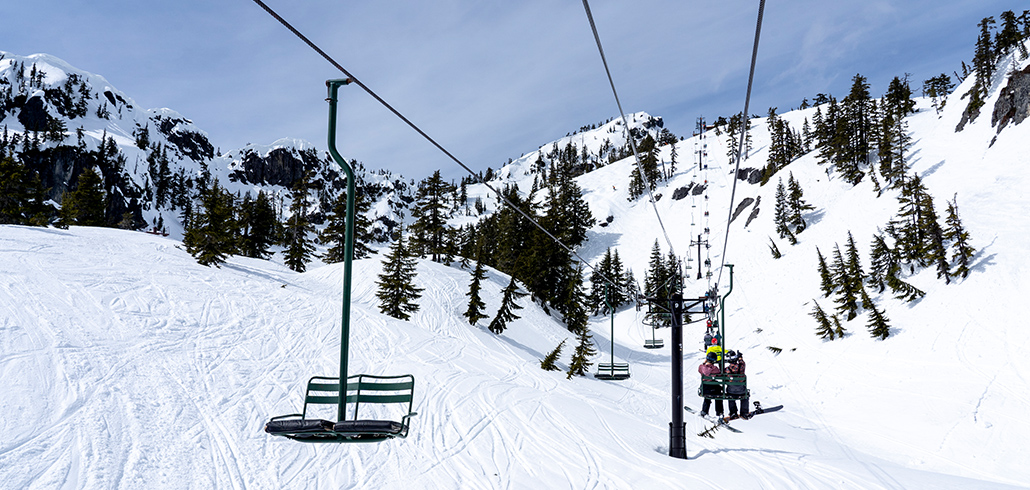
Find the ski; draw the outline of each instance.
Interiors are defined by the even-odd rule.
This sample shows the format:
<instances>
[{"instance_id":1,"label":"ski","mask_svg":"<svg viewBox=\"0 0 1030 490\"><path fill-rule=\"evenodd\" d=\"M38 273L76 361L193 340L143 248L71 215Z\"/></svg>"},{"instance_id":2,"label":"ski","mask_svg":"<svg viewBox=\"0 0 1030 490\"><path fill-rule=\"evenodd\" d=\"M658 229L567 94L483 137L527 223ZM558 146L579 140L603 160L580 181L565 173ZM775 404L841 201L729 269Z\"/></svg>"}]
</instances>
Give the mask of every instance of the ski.
<instances>
[{"instance_id":1,"label":"ski","mask_svg":"<svg viewBox=\"0 0 1030 490\"><path fill-rule=\"evenodd\" d=\"M735 433L741 433L741 431L729 425L719 417L714 417L702 415L701 413L688 406L684 406L685 410L707 421L715 423L718 427L727 429ZM706 432L711 431L712 428L709 428Z\"/></svg>"},{"instance_id":2,"label":"ski","mask_svg":"<svg viewBox=\"0 0 1030 490\"><path fill-rule=\"evenodd\" d=\"M743 418L745 420L749 419L754 416L758 414L768 413L777 411L782 409L784 405L779 405L771 407L762 407L760 402L754 401L755 409L750 412L746 418L736 415L725 417L721 419L724 423L734 420Z\"/></svg>"}]
</instances>

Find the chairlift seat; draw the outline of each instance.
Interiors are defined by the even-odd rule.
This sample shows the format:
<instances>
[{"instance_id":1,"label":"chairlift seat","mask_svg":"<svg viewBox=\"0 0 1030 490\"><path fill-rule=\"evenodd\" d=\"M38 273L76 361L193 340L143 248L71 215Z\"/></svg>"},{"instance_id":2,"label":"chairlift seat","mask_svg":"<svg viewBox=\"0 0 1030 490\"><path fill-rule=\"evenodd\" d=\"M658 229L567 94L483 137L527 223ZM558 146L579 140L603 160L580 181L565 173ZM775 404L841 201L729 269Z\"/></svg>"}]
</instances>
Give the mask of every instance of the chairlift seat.
<instances>
[{"instance_id":1,"label":"chairlift seat","mask_svg":"<svg viewBox=\"0 0 1030 490\"><path fill-rule=\"evenodd\" d=\"M353 416L337 422L321 419L307 418L309 405L330 405L338 407L340 402L339 392L340 386L338 377L315 376L309 380L302 413L274 417L266 424L265 431L271 434L302 442L324 442L333 443L356 442L374 442L397 437L407 437L410 418L418 414L412 411L414 379L412 375L390 376L379 376L360 374L348 377L346 403ZM389 420L358 419L362 406L396 404L407 411L399 421Z\"/></svg>"},{"instance_id":2,"label":"chairlift seat","mask_svg":"<svg viewBox=\"0 0 1030 490\"><path fill-rule=\"evenodd\" d=\"M702 382L698 389L698 395L705 398L720 400L734 400L750 398L749 392L746 382L746 375L734 374L717 374L719 375L702 376Z\"/></svg>"},{"instance_id":3,"label":"chairlift seat","mask_svg":"<svg viewBox=\"0 0 1030 490\"><path fill-rule=\"evenodd\" d=\"M290 419L280 420L274 419L266 423L266 432L276 435L285 434L298 434L323 432L332 430L334 423L330 421L322 419L294 419ZM283 417L300 417L302 414L291 414Z\"/></svg>"},{"instance_id":4,"label":"chairlift seat","mask_svg":"<svg viewBox=\"0 0 1030 490\"><path fill-rule=\"evenodd\" d=\"M398 422L387 420L348 420L339 422L332 426L335 432L339 432L361 434L400 434L404 429L404 425Z\"/></svg>"},{"instance_id":5,"label":"chairlift seat","mask_svg":"<svg viewBox=\"0 0 1030 490\"><path fill-rule=\"evenodd\" d=\"M644 347L650 349L656 349L664 347L664 343L663 339L645 339Z\"/></svg>"},{"instance_id":6,"label":"chairlift seat","mask_svg":"<svg viewBox=\"0 0 1030 490\"><path fill-rule=\"evenodd\" d=\"M630 378L629 363L599 363L597 372L593 375L596 379L609 380L622 380Z\"/></svg>"}]
</instances>

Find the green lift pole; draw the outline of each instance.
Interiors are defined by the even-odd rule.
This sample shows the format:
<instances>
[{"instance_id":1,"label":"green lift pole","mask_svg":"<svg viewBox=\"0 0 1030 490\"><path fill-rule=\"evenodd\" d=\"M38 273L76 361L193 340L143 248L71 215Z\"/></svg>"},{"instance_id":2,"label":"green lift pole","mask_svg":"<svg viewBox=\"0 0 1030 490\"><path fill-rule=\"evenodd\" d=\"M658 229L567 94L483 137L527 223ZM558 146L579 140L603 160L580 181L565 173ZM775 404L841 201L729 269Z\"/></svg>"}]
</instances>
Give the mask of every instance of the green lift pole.
<instances>
[{"instance_id":1,"label":"green lift pole","mask_svg":"<svg viewBox=\"0 0 1030 490\"><path fill-rule=\"evenodd\" d=\"M614 375L615 364L614 361L614 309L610 301L610 294L609 289L610 285L607 283L605 283L605 299L606 307L610 310L611 326L611 340L610 360L612 368L612 374Z\"/></svg>"},{"instance_id":2,"label":"green lift pole","mask_svg":"<svg viewBox=\"0 0 1030 490\"><path fill-rule=\"evenodd\" d=\"M732 293L733 287L733 264L725 264L725 266L729 268L729 289L725 295L723 295L720 301L720 314L721 318L719 322L719 344L723 351L723 355L720 356L720 372L725 374L725 299Z\"/></svg>"},{"instance_id":3,"label":"green lift pole","mask_svg":"<svg viewBox=\"0 0 1030 490\"><path fill-rule=\"evenodd\" d=\"M346 174L347 186L347 200L345 232L341 326L340 375L339 399L337 420L346 420L346 409L348 366L352 269L352 261L354 246L355 179L353 170L337 151L336 144L337 99L339 87L351 83L349 79L336 79L327 81L329 109L328 134L328 146L330 154L336 163Z\"/></svg>"}]
</instances>

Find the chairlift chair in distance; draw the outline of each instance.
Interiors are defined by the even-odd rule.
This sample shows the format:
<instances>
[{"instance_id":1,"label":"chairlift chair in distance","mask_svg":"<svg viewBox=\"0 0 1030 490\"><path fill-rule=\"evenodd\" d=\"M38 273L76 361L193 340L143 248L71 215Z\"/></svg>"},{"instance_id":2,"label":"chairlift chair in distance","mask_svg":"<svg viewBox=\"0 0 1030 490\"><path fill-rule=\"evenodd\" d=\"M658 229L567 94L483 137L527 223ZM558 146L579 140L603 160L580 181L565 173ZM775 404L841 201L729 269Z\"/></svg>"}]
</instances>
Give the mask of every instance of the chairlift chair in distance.
<instances>
[{"instance_id":1,"label":"chairlift chair in distance","mask_svg":"<svg viewBox=\"0 0 1030 490\"><path fill-rule=\"evenodd\" d=\"M656 338L656 333L658 326L662 323L664 319L670 318L669 313L664 311L655 311L655 306L649 302L648 312L645 316L643 321L644 325L650 326L652 330L652 339L645 339L644 347L648 349L658 349L664 347L664 340Z\"/></svg>"},{"instance_id":2,"label":"chairlift chair in distance","mask_svg":"<svg viewBox=\"0 0 1030 490\"><path fill-rule=\"evenodd\" d=\"M611 361L608 363L599 363L597 371L594 375L595 379L610 380L624 380L630 378L630 367L628 363L614 363L614 309L609 300L609 287L606 283L605 292L605 301L607 307L610 312L611 324Z\"/></svg>"}]
</instances>

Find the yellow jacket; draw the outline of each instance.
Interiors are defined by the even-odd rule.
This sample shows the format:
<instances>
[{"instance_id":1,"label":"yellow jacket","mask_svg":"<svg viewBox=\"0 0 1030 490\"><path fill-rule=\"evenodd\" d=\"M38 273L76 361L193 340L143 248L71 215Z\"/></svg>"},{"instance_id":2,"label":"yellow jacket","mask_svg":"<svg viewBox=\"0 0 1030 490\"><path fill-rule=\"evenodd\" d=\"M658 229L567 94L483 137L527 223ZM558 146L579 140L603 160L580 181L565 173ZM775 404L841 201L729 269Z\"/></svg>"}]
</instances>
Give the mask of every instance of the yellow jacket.
<instances>
[{"instance_id":1,"label":"yellow jacket","mask_svg":"<svg viewBox=\"0 0 1030 490\"><path fill-rule=\"evenodd\" d=\"M723 351L722 347L716 344L708 347L706 351L706 357L708 353L716 352L717 357L717 361L722 359Z\"/></svg>"}]
</instances>

